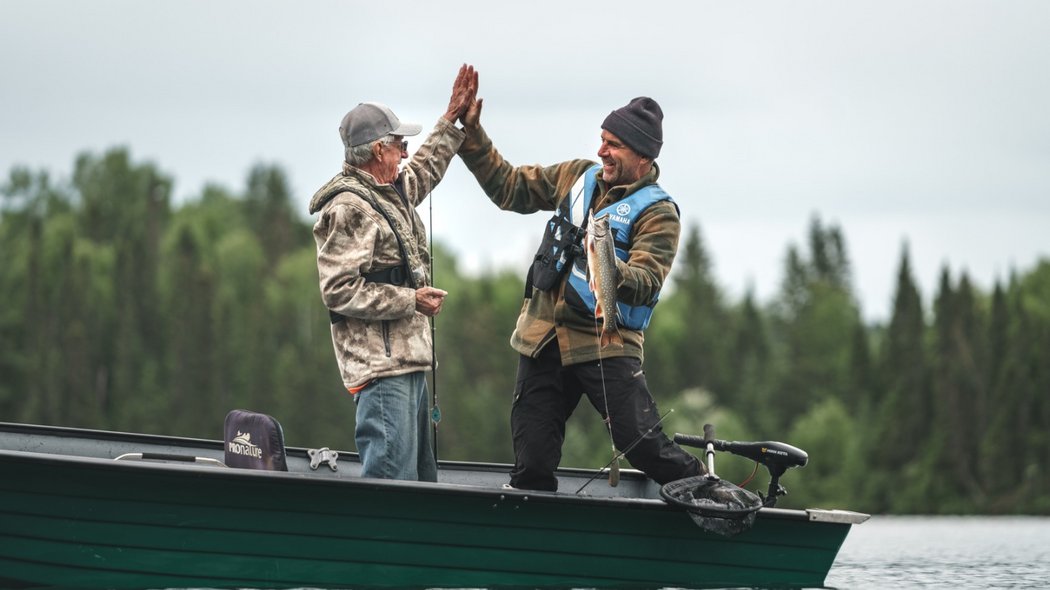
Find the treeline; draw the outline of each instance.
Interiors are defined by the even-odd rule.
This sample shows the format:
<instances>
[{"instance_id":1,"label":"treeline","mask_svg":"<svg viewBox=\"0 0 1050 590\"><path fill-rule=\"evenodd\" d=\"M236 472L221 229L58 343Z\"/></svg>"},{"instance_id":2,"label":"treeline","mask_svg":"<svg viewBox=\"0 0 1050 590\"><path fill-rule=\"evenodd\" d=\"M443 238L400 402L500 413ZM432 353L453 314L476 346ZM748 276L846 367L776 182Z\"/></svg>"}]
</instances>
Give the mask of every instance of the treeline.
<instances>
[{"instance_id":1,"label":"treeline","mask_svg":"<svg viewBox=\"0 0 1050 590\"><path fill-rule=\"evenodd\" d=\"M647 332L646 376L662 411L674 410L663 423L668 432L700 433L704 423L713 423L720 439L783 440L809 451L809 466L789 472L782 482L791 492L779 505L835 507L881 513L1050 513L1050 260L1011 277L987 294L946 267L930 308L915 284L906 248L900 255L894 309L887 325L865 325L854 293L845 236L838 227L812 219L805 247L789 246L780 291L772 301L730 300L717 283L698 227L687 228L669 285ZM329 337L327 313L320 303L310 220L297 209L281 168L257 164L240 192L207 185L197 200L174 207L171 197L173 180L152 163L134 162L125 148L77 157L71 177L57 182L46 172L14 167L3 186L0 207L0 420L218 438L226 411L238 407L272 413L282 422L289 445L353 450L354 405L339 381ZM437 285L452 293L435 325L438 355L439 449L442 459L510 462L509 410L517 358L507 343L521 305L523 268L466 276L448 251L435 247ZM563 465L597 468L609 461L607 435L592 408L580 407L570 423ZM718 470L734 482L747 478L754 465L742 459L721 457ZM764 491L766 479L762 472L749 487Z\"/></svg>"}]
</instances>

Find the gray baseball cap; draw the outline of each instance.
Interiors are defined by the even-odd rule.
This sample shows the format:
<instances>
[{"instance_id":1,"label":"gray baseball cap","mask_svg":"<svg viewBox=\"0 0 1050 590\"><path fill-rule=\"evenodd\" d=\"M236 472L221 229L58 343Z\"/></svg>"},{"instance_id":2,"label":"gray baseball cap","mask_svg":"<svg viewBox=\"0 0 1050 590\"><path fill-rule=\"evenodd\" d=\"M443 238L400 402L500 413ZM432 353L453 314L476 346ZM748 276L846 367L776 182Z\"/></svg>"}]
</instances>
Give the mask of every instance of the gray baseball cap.
<instances>
[{"instance_id":1,"label":"gray baseball cap","mask_svg":"<svg viewBox=\"0 0 1050 590\"><path fill-rule=\"evenodd\" d=\"M380 103L366 102L358 105L346 114L343 118L339 128L340 136L345 147L353 147L377 140L389 134L403 136L413 136L421 133L422 125L414 123L402 123L389 107Z\"/></svg>"}]
</instances>

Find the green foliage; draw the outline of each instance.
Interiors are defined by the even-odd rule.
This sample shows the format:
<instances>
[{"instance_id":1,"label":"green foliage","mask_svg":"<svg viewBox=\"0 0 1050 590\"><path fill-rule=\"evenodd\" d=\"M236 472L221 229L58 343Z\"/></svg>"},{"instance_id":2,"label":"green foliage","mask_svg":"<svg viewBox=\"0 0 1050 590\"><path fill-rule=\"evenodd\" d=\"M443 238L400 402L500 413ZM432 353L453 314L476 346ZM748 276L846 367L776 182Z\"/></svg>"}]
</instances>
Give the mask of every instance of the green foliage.
<instances>
[{"instance_id":1,"label":"green foliage","mask_svg":"<svg viewBox=\"0 0 1050 590\"><path fill-rule=\"evenodd\" d=\"M862 492L865 504L872 506L875 511L889 510L891 501L899 497L901 487L899 479L901 468L915 463L915 448L923 448L928 444L930 427L934 425L926 340L926 324L920 295L912 277L908 252L906 248L902 252L893 311L878 361L880 385L876 389L870 402L870 426L866 430L867 446L871 451L872 474Z\"/></svg>"},{"instance_id":2,"label":"green foliage","mask_svg":"<svg viewBox=\"0 0 1050 590\"><path fill-rule=\"evenodd\" d=\"M442 312L435 320L436 352L438 363L436 390L443 419L439 426L439 452L442 457L459 460L504 462L513 461L509 425L509 418L519 354L508 343L521 306L524 287L522 278L510 271L484 275L475 279L462 276L456 268L455 261L443 246L435 244L435 284L449 292Z\"/></svg>"},{"instance_id":3,"label":"green foliage","mask_svg":"<svg viewBox=\"0 0 1050 590\"><path fill-rule=\"evenodd\" d=\"M818 507L832 509L861 509L853 499L857 497L856 487L864 481L865 471L865 462L860 446L861 441L855 434L859 426L842 401L835 398L829 398L814 407L794 422L789 439L793 445L805 450L810 458L806 466L789 470L780 483L789 490L789 495L779 502L777 506L802 508L807 507Z\"/></svg>"},{"instance_id":4,"label":"green foliage","mask_svg":"<svg viewBox=\"0 0 1050 590\"><path fill-rule=\"evenodd\" d=\"M781 440L808 451L809 465L788 471L781 483L791 491L779 504L900 513L1050 513L1050 260L985 293L946 269L928 312L916 287L906 246L902 249L892 316L886 326L863 324L852 289L851 268L843 230L813 217L804 247L788 246L780 293L762 305L750 294L730 302L711 274L713 266L698 227L688 228L674 270L646 336L646 377L665 419L663 431L701 434L705 423L715 424L717 437L730 440ZM0 419L213 438L219 437L225 412L238 406L277 415L290 445L353 450L354 406L340 380L332 352L328 316L320 300L311 225L296 212L286 176L278 166L258 164L249 171L243 192L205 185L198 199L172 206L172 180L151 163L135 162L125 148L78 156L69 182L55 183L47 173L14 167L0 189L0 295ZM434 324L438 365L434 387L442 412L438 447L443 460L510 462L512 454L508 421L519 355L507 344L522 303L524 268L465 275L448 249L437 243L433 252L436 284L451 293ZM568 423L562 465L596 470L612 458L608 434L597 412L584 401ZM716 465L719 476L741 484L752 475L753 461L720 454ZM764 492L769 478L763 467L746 487Z\"/></svg>"},{"instance_id":5,"label":"green foliage","mask_svg":"<svg viewBox=\"0 0 1050 590\"><path fill-rule=\"evenodd\" d=\"M732 387L732 371L729 365L729 349L720 342L730 330L731 318L724 302L724 298L712 275L712 266L703 244L698 227L694 226L688 231L683 250L677 261L677 271L673 278L673 293L663 305L668 309L660 309L660 315L675 322L675 329L660 340L674 351L688 350L693 352L690 363L679 363L673 353L660 358L672 360L661 368L660 377L672 378L680 387L708 389L723 404L727 403Z\"/></svg>"},{"instance_id":6,"label":"green foliage","mask_svg":"<svg viewBox=\"0 0 1050 590\"><path fill-rule=\"evenodd\" d=\"M716 404L714 396L708 391L697 388L684 390L672 398L661 408L662 412L674 410L664 421L664 430L669 436L678 433L703 436L705 424L712 424L715 428L714 433L716 438L728 440L751 440L762 436L749 428L745 420L730 409ZM744 482L754 471L754 463L746 459L727 454L717 454L715 469L718 476L739 484ZM745 487L764 490L764 480L760 486L756 478L756 483ZM703 459L703 451L699 449L691 449L699 458Z\"/></svg>"},{"instance_id":7,"label":"green foliage","mask_svg":"<svg viewBox=\"0 0 1050 590\"><path fill-rule=\"evenodd\" d=\"M830 398L844 398L850 395L855 333L860 322L859 312L850 287L848 263L843 239L837 227L824 228L819 219L815 218L810 227L810 255L806 258L793 247L789 251L785 277L779 303L774 307L773 326L777 343L775 363L779 388L771 402L779 408L784 419L772 423L777 427L785 430L793 419L805 414L814 406Z\"/></svg>"}]
</instances>

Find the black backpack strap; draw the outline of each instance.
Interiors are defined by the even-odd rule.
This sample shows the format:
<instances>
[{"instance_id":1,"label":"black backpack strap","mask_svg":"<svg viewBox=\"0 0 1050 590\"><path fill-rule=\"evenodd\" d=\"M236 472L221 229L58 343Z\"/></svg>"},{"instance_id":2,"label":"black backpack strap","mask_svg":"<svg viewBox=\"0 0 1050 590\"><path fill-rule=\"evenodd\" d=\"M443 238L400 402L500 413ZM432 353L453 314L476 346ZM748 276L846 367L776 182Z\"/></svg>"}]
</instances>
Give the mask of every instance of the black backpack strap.
<instances>
[{"instance_id":1,"label":"black backpack strap","mask_svg":"<svg viewBox=\"0 0 1050 590\"><path fill-rule=\"evenodd\" d=\"M360 197L377 211L389 224L397 242L398 248L403 264L395 268L401 268L404 277L401 283L391 283L394 284L400 284L407 282L410 287L416 288L417 286L408 269L409 258L402 238L388 212L369 195L357 195ZM365 275L366 281L369 275L380 273L386 271L378 271L375 273L369 273ZM378 282L386 282L384 281L375 281Z\"/></svg>"},{"instance_id":2,"label":"black backpack strap","mask_svg":"<svg viewBox=\"0 0 1050 590\"><path fill-rule=\"evenodd\" d=\"M530 264L525 281L524 292L523 299L531 299L533 288L533 266L535 265Z\"/></svg>"},{"instance_id":3,"label":"black backpack strap","mask_svg":"<svg viewBox=\"0 0 1050 590\"><path fill-rule=\"evenodd\" d=\"M363 277L367 282L371 282L398 285L406 284L413 289L418 288L408 267L409 261L407 251L402 238L388 212L369 195L345 190L357 196L367 203L383 217L389 225L396 240L402 261L401 265L364 274ZM330 320L333 325L345 319L342 315L329 309ZM404 198L396 184L397 193Z\"/></svg>"}]
</instances>

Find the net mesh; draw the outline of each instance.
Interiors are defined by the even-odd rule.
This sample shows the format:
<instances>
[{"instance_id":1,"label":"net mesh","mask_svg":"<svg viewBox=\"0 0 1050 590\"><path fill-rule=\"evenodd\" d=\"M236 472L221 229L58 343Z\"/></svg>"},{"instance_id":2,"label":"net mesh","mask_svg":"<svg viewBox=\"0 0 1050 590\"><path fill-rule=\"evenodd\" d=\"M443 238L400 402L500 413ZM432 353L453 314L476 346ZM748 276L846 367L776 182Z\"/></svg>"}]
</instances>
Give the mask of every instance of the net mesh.
<instances>
[{"instance_id":1,"label":"net mesh","mask_svg":"<svg viewBox=\"0 0 1050 590\"><path fill-rule=\"evenodd\" d=\"M668 483L661 487L660 495L670 504L686 510L695 523L705 531L725 536L734 536L751 528L763 503L759 496L722 479L702 475L683 479Z\"/></svg>"}]
</instances>

